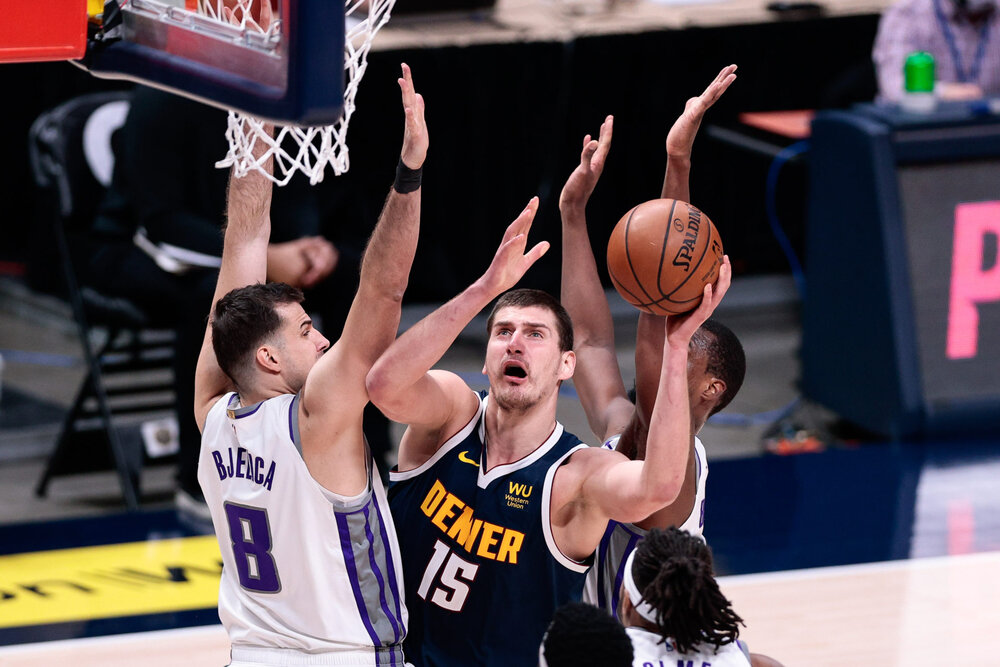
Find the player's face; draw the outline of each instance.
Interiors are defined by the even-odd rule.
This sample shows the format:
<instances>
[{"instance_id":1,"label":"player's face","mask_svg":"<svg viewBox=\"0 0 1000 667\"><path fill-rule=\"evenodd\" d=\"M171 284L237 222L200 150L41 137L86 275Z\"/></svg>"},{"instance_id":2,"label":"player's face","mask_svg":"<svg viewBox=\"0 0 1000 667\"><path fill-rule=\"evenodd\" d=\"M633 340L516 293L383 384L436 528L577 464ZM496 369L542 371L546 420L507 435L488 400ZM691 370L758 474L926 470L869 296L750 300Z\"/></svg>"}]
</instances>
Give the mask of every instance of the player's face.
<instances>
[{"instance_id":1,"label":"player's face","mask_svg":"<svg viewBox=\"0 0 1000 667\"><path fill-rule=\"evenodd\" d=\"M282 375L291 388L296 392L300 390L313 366L329 347L331 342L312 326L312 321L299 303L279 304L276 308L283 321L281 332Z\"/></svg>"},{"instance_id":2,"label":"player's face","mask_svg":"<svg viewBox=\"0 0 1000 667\"><path fill-rule=\"evenodd\" d=\"M538 306L504 308L496 313L488 345L485 365L483 371L489 378L491 396L502 409L524 411L557 392L560 381L572 377L576 359L571 351L561 352L555 315L548 309Z\"/></svg>"}]
</instances>

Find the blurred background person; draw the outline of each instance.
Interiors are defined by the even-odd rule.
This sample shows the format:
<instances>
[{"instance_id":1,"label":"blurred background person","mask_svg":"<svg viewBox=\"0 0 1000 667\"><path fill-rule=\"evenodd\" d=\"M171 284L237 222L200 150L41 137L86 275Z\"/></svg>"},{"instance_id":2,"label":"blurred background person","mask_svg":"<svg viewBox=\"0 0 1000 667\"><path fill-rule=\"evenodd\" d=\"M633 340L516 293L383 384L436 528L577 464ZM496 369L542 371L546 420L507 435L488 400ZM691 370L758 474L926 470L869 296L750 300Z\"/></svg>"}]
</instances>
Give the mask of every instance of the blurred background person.
<instances>
[{"instance_id":1,"label":"blurred background person","mask_svg":"<svg viewBox=\"0 0 1000 667\"><path fill-rule=\"evenodd\" d=\"M935 60L936 94L945 100L967 100L1000 94L1000 21L998 17L997 0L899 0L885 11L880 21L873 52L878 81L879 101L899 102L904 92L903 63L911 52L923 51L932 54Z\"/></svg>"},{"instance_id":2,"label":"blurred background person","mask_svg":"<svg viewBox=\"0 0 1000 667\"><path fill-rule=\"evenodd\" d=\"M200 437L188 405L194 400L192 380L221 259L228 171L213 167L227 152L225 112L189 99L144 86L134 88L128 116L114 140L116 169L93 226L92 241L82 265L82 282L107 295L126 298L141 309L155 325L174 329L174 386L177 402L179 453L176 500L179 508L208 518L196 476ZM338 335L357 287L361 255L368 226L362 213L350 203L348 180L332 179L329 188L312 187L300 176L274 191L271 213L273 232L267 255L267 278L306 290L308 307L332 336ZM384 470L384 456L388 446L388 422L371 406L366 413L366 429L378 466ZM333 243L325 237L336 227L358 236Z\"/></svg>"}]
</instances>

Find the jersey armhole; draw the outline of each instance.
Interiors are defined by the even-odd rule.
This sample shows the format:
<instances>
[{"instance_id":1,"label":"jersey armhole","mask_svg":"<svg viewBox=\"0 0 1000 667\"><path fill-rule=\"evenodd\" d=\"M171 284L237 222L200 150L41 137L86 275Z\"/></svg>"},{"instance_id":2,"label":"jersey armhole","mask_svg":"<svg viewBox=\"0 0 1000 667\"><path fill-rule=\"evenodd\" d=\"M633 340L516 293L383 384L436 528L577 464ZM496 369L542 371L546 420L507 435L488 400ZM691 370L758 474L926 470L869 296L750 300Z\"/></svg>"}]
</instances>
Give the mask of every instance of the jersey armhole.
<instances>
[{"instance_id":1,"label":"jersey armhole","mask_svg":"<svg viewBox=\"0 0 1000 667\"><path fill-rule=\"evenodd\" d=\"M542 504L541 508L543 533L548 550L554 559L564 567L574 572L585 573L593 565L594 553L583 561L574 560L563 553L558 547L555 541L551 525L551 491L555 474L558 469L572 454L581 449L587 449L588 445L581 443L566 453L550 466L543 485Z\"/></svg>"},{"instance_id":2,"label":"jersey armhole","mask_svg":"<svg viewBox=\"0 0 1000 667\"><path fill-rule=\"evenodd\" d=\"M461 430L441 444L432 456L420 466L403 472L395 471L390 471L389 478L391 483L395 483L405 481L421 475L432 467L452 449L465 440L479 424L484 411L485 399L477 392L473 391L477 396L480 403L476 413L472 418Z\"/></svg>"}]
</instances>

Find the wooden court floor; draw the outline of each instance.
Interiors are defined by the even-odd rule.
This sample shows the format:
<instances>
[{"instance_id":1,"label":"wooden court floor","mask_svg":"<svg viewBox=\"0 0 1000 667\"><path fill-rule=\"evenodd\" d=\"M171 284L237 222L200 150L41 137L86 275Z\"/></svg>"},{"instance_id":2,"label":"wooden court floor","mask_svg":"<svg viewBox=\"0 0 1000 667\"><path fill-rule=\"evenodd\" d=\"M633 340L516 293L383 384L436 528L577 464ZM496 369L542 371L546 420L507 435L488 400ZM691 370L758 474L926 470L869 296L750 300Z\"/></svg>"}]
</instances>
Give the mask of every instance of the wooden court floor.
<instances>
[{"instance_id":1,"label":"wooden court floor","mask_svg":"<svg viewBox=\"0 0 1000 667\"><path fill-rule=\"evenodd\" d=\"M955 665L970 666L1000 665L1000 552L987 553L726 577L721 578L724 590L748 625L743 635L752 650L772 655L789 667L849 665L891 667ZM220 625L52 642L0 648L0 666L13 667L66 664L75 667L116 667L130 665L204 667L225 665L228 661L228 641Z\"/></svg>"}]
</instances>

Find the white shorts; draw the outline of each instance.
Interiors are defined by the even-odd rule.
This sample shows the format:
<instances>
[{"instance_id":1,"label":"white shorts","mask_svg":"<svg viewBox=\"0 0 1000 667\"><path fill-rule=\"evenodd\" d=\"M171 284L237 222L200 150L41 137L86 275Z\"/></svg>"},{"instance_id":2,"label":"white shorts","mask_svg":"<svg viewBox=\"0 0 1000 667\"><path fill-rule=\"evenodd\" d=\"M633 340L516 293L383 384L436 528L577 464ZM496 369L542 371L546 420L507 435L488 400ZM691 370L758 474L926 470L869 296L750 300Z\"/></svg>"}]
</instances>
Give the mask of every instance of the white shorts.
<instances>
[{"instance_id":1,"label":"white shorts","mask_svg":"<svg viewBox=\"0 0 1000 667\"><path fill-rule=\"evenodd\" d=\"M393 665L397 667L413 667L403 661L402 647L398 646L375 649L321 653L307 653L294 649L247 647L232 646L232 660L228 667L289 667L312 666L361 667L387 667Z\"/></svg>"}]
</instances>

